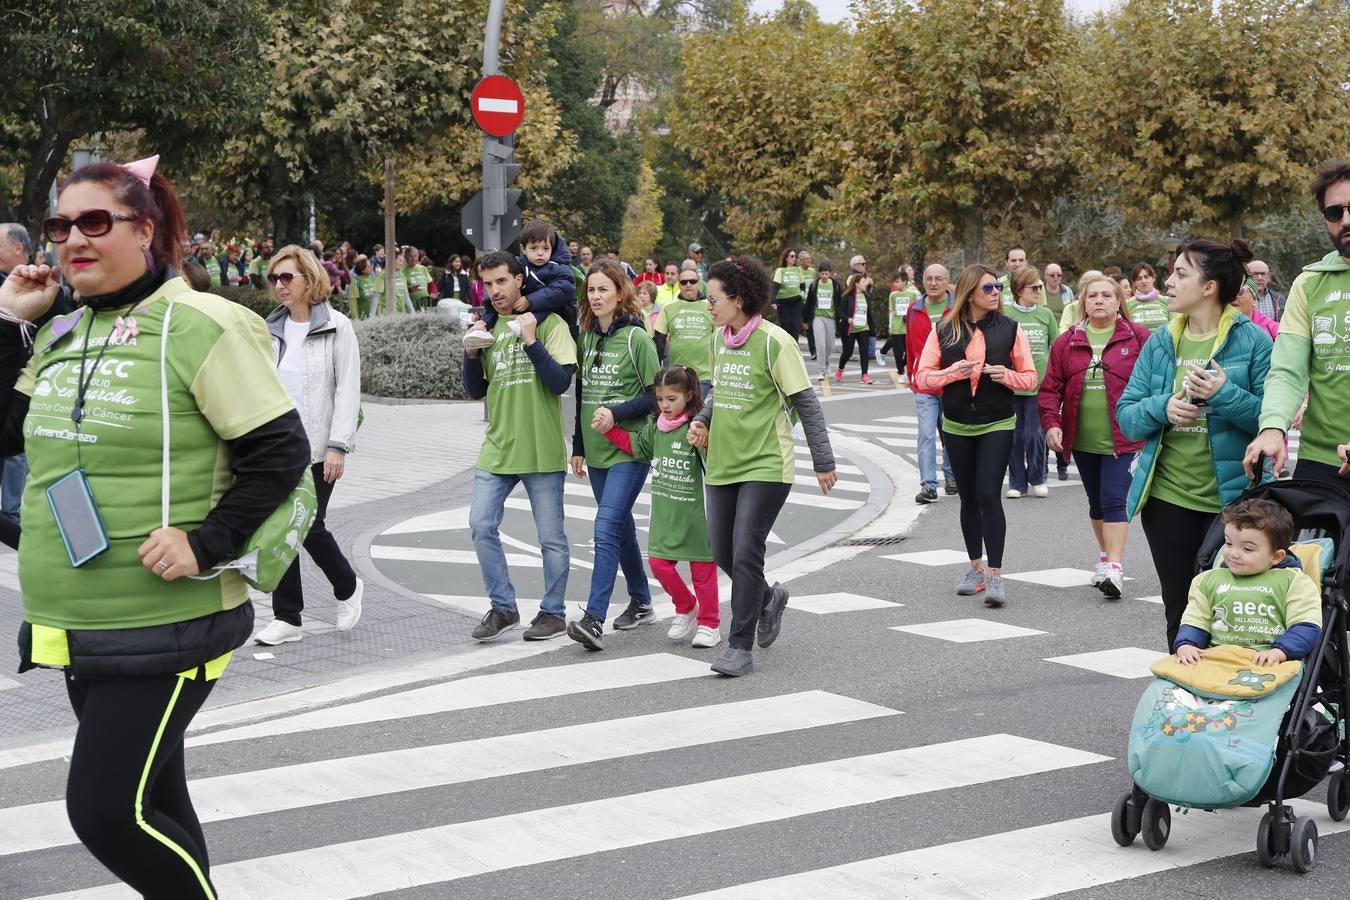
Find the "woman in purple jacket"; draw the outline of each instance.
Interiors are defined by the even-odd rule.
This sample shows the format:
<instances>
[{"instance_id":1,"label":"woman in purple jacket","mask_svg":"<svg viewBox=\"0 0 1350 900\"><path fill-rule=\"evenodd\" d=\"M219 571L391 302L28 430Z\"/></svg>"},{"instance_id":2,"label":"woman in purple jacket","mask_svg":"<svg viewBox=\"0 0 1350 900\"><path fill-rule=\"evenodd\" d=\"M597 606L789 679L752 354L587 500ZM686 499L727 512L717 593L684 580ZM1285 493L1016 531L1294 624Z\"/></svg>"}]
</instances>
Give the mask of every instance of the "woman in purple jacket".
<instances>
[{"instance_id":1,"label":"woman in purple jacket","mask_svg":"<svg viewBox=\"0 0 1350 900\"><path fill-rule=\"evenodd\" d=\"M1124 576L1121 564L1129 527L1126 500L1131 482L1131 465L1143 442L1128 441L1118 427L1115 407L1129 380L1141 349L1151 334L1147 327L1130 322L1121 286L1106 276L1085 281L1080 296L1080 321L1054 341L1037 401L1048 447L1055 452L1073 452L1088 498L1090 521L1100 550L1093 582L1108 598L1117 599L1122 595Z\"/></svg>"}]
</instances>

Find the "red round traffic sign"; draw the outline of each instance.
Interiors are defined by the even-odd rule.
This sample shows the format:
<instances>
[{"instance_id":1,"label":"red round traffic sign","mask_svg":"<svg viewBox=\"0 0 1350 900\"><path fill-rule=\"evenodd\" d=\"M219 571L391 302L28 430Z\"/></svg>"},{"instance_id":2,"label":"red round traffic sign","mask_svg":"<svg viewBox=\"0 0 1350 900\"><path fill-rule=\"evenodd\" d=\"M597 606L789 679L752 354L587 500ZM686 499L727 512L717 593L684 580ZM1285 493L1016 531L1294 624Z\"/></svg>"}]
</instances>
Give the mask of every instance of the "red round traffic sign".
<instances>
[{"instance_id":1,"label":"red round traffic sign","mask_svg":"<svg viewBox=\"0 0 1350 900\"><path fill-rule=\"evenodd\" d=\"M480 80L472 93L471 108L474 119L482 130L495 137L503 137L515 131L522 122L524 113L524 100L521 90L515 81L506 76L492 75Z\"/></svg>"}]
</instances>

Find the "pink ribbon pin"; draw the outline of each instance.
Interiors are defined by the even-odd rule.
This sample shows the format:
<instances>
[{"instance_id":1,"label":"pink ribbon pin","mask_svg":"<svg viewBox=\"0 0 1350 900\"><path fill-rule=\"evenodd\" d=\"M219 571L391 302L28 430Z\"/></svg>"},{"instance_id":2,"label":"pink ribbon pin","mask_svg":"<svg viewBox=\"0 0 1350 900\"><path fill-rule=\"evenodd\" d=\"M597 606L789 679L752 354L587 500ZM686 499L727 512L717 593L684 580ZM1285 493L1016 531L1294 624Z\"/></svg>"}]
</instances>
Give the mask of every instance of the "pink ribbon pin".
<instances>
[{"instance_id":1,"label":"pink ribbon pin","mask_svg":"<svg viewBox=\"0 0 1350 900\"><path fill-rule=\"evenodd\" d=\"M119 316L115 321L115 325L110 340L114 344L127 343L130 339L139 337L138 323L133 316L123 317Z\"/></svg>"}]
</instances>

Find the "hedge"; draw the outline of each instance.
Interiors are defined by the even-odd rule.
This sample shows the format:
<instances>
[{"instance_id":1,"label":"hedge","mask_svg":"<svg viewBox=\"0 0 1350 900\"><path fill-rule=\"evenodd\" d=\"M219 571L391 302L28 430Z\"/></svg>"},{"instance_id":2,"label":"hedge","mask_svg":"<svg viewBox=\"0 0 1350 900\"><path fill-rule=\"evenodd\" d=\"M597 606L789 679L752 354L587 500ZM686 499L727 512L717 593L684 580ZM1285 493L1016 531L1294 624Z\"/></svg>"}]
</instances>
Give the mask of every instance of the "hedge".
<instances>
[{"instance_id":1,"label":"hedge","mask_svg":"<svg viewBox=\"0 0 1350 900\"><path fill-rule=\"evenodd\" d=\"M429 310L412 314L385 315L353 320L362 358L362 392L371 395L403 399L468 399L463 384L462 362L463 358L462 331L458 317ZM248 287L222 286L211 290L265 317L278 307L268 293ZM345 312L346 303L336 299L333 306Z\"/></svg>"}]
</instances>

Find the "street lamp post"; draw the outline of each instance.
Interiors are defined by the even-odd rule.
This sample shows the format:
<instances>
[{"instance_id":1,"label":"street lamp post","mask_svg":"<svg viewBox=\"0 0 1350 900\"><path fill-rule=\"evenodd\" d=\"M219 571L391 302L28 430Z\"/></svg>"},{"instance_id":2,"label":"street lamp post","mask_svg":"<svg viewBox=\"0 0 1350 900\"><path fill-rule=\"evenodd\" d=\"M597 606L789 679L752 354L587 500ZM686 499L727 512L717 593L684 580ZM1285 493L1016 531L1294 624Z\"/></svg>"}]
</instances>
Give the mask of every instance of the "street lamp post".
<instances>
[{"instance_id":1,"label":"street lamp post","mask_svg":"<svg viewBox=\"0 0 1350 900\"><path fill-rule=\"evenodd\" d=\"M1182 238L1178 237L1175 233L1170 232L1162 239L1162 243L1168 254L1168 275L1170 276L1174 269L1178 251L1183 242Z\"/></svg>"}]
</instances>

